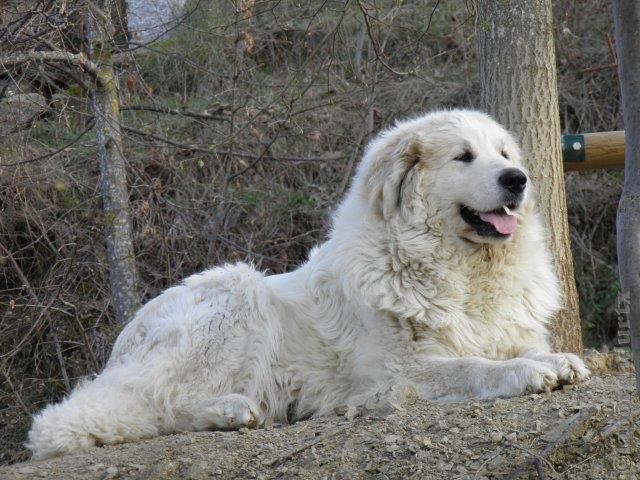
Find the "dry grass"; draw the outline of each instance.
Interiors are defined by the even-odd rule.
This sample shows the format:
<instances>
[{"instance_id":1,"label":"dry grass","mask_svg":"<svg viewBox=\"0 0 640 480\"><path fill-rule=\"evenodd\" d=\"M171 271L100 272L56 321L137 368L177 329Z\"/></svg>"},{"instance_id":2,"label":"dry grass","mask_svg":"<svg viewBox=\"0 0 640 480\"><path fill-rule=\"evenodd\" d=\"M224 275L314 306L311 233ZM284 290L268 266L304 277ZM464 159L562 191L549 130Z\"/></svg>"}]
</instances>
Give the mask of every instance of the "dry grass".
<instances>
[{"instance_id":1,"label":"dry grass","mask_svg":"<svg viewBox=\"0 0 640 480\"><path fill-rule=\"evenodd\" d=\"M138 265L142 278L141 293L146 300L186 275L215 264L239 260L252 262L263 269L278 273L294 267L326 232L328 214L344 191L355 161L370 135L394 119L437 107L478 105L473 18L463 2L421 1L390 6L384 2L345 5L339 1L301 7L289 2L243 2L237 11L231 3L218 1L186 18L174 33L125 64L120 72L123 104L201 113L190 117L135 109L123 111ZM66 393L77 378L100 370L119 327L114 324L109 304L94 136L92 129L61 154L41 161L0 168L0 243L10 254L0 255L0 438L0 463L26 459L21 445L32 413ZM585 7L566 0L557 3L558 59L562 117L566 132L621 129L616 75L613 69L584 74L585 69L610 62L605 35L613 29L607 0L588 0ZM620 187L620 174L602 173L568 175L567 182L577 278L589 342L598 346L610 342L616 287L613 219ZM41 119L20 121L0 145L0 164L25 161L71 142L90 124L86 95L71 81L55 90L51 109ZM23 91L33 91L33 71L12 72ZM362 10L368 15L370 37Z\"/></svg>"}]
</instances>

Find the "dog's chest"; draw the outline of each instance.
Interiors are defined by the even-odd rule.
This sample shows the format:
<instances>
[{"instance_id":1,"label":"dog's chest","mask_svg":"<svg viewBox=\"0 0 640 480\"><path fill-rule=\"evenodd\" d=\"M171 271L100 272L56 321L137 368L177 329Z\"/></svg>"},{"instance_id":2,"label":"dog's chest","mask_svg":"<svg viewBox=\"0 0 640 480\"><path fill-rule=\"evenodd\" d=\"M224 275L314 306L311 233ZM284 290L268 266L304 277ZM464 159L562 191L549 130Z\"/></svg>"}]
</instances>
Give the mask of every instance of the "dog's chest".
<instances>
[{"instance_id":1,"label":"dog's chest","mask_svg":"<svg viewBox=\"0 0 640 480\"><path fill-rule=\"evenodd\" d=\"M461 268L447 275L447 290L450 294L447 303L447 321L443 327L430 329L429 340L435 340L438 345L453 354L463 356L481 356L487 358L503 359L515 356L523 346L535 340L539 330L538 325L534 325L525 293L527 287L526 274L509 265L489 265L475 264Z\"/></svg>"}]
</instances>

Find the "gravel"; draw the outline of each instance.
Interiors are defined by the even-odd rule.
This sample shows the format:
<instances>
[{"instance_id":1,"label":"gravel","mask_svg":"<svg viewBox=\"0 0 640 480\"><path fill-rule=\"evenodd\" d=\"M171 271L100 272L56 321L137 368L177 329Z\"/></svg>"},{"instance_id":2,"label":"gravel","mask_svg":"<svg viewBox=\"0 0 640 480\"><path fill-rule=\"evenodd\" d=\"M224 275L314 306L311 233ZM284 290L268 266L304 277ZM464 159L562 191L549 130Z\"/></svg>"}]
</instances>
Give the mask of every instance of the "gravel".
<instances>
[{"instance_id":1,"label":"gravel","mask_svg":"<svg viewBox=\"0 0 640 480\"><path fill-rule=\"evenodd\" d=\"M205 479L222 478L385 479L389 478L476 479L540 478L535 466L536 457L546 479L637 479L640 471L640 416L633 417L640 409L629 364L613 364L607 360L590 364L597 372L588 383L552 392L511 399L440 405L412 398L389 414L344 407L334 416L299 422L292 425L270 425L262 429L236 432L202 432L167 436L133 444L96 448L88 452L44 461L22 463L0 469L0 479L23 480L35 478L66 479ZM557 442L570 424L570 435Z\"/></svg>"}]
</instances>

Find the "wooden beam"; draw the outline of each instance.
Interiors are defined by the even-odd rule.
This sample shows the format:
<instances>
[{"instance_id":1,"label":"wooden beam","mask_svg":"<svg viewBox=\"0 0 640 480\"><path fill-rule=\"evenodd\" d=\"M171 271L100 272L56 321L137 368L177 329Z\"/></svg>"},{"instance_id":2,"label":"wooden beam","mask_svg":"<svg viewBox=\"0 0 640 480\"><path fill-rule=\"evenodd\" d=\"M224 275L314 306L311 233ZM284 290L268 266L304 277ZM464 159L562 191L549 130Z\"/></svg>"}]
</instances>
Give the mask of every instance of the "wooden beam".
<instances>
[{"instance_id":1,"label":"wooden beam","mask_svg":"<svg viewBox=\"0 0 640 480\"><path fill-rule=\"evenodd\" d=\"M609 168L623 168L625 157L625 131L614 131L608 132L589 133L572 135L562 135L562 145L564 168L565 171L579 171Z\"/></svg>"}]
</instances>

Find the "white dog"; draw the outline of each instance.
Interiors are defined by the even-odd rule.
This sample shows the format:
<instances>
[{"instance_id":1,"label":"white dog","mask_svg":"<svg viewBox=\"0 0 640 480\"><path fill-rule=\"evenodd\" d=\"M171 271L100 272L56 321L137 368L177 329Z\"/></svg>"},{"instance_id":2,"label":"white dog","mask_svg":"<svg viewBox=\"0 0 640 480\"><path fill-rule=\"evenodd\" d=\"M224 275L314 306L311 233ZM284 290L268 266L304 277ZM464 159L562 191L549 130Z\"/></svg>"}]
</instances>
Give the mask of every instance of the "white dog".
<instances>
[{"instance_id":1,"label":"white dog","mask_svg":"<svg viewBox=\"0 0 640 480\"><path fill-rule=\"evenodd\" d=\"M61 404L51 405L35 417L28 445L37 459L102 445L119 443L175 432L260 426L265 420L286 421L327 414L340 405L364 405L391 392L395 385L411 385L423 399L446 401L507 397L548 390L560 383L583 381L590 373L576 355L550 352L547 324L560 307L559 290L545 242L545 234L534 204L519 150L511 135L486 115L472 110L440 111L400 123L379 135L368 147L346 198L338 207L329 239L311 253L309 260L294 272L267 277L246 264L227 265L192 276L145 305L119 336L105 370L96 379L80 384Z\"/></svg>"}]
</instances>

